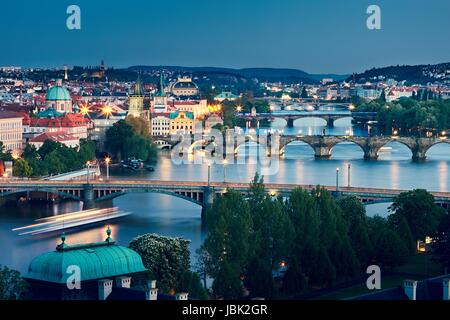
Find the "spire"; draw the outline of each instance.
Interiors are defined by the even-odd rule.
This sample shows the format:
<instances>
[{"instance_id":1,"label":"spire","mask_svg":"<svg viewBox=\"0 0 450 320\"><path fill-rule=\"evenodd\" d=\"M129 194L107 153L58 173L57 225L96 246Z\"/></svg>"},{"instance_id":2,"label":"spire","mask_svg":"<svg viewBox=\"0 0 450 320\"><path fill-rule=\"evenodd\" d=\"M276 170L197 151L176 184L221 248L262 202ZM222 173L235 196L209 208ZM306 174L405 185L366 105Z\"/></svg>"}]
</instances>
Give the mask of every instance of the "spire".
<instances>
[{"instance_id":1,"label":"spire","mask_svg":"<svg viewBox=\"0 0 450 320\"><path fill-rule=\"evenodd\" d=\"M164 85L164 77L163 72L161 69L160 76L160 89L158 94L156 95L159 96L163 97L165 96Z\"/></svg>"}]
</instances>

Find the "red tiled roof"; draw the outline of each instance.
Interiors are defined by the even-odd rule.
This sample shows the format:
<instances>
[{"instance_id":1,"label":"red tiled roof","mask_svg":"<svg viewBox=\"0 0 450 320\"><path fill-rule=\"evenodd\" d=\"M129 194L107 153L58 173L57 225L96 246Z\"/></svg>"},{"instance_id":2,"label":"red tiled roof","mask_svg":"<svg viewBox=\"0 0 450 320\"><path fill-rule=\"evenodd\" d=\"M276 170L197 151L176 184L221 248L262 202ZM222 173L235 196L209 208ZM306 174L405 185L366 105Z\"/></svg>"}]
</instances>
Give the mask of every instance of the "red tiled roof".
<instances>
[{"instance_id":1,"label":"red tiled roof","mask_svg":"<svg viewBox=\"0 0 450 320\"><path fill-rule=\"evenodd\" d=\"M75 140L79 140L78 138L70 134L69 134L62 132L55 132L51 133L49 132L45 132L41 134L30 140L29 142L43 142L47 140L52 140L58 142L71 141Z\"/></svg>"}]
</instances>

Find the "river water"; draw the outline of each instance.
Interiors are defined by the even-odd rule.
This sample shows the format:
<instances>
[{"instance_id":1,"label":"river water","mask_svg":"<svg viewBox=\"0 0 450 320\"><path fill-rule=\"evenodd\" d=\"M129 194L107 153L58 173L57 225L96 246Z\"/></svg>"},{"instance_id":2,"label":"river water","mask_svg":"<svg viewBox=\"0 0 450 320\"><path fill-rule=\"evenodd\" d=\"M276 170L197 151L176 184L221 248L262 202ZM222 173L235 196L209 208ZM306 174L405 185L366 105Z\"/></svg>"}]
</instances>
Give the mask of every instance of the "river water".
<instances>
[{"instance_id":1,"label":"river water","mask_svg":"<svg viewBox=\"0 0 450 320\"><path fill-rule=\"evenodd\" d=\"M286 147L285 156L278 162L276 173L264 177L266 182L281 183L312 184L334 185L336 181L336 168L340 168L339 183L346 186L348 182L348 165L351 165L351 186L390 188L399 189L424 188L433 191L450 191L450 145L440 144L429 149L427 162L419 163L411 162L411 152L403 145L395 143L389 145L392 149L381 154L379 161L364 161L362 150L356 145L343 143L333 147L331 160L315 160L312 148L302 143L292 143ZM201 244L204 238L201 220L201 208L194 204L178 198L159 194L129 194L99 205L104 206L116 206L133 214L111 222L112 236L119 244L125 246L136 236L146 233L158 233L166 236L181 237L191 240L191 260L195 260L195 251ZM25 204L20 206L12 205L0 208L0 265L5 265L25 273L29 263L34 256L53 250L60 241L57 234L23 237L18 236L10 230L16 227L31 224L38 218L81 209L81 204L76 202L63 202L53 205L42 203ZM169 154L161 153L154 172L132 172L117 168L111 168L111 175L116 179L134 178L139 179L178 180L192 181L207 180L208 173L206 164L187 163L179 165L173 163ZM211 168L211 179L215 181L226 181L246 182L250 181L259 167L250 155L246 164L237 164L229 163L226 168L219 164L213 164ZM67 232L67 244L83 243L103 240L106 236L106 223L84 229ZM294 128L284 129L286 134L302 133L307 134L320 133L326 127L321 119L303 119L297 121ZM355 134L365 134L354 130L349 119L337 120L334 129L326 129L328 134L346 134L351 131ZM379 204L366 207L369 215L379 214L386 215L388 204ZM254 154L256 147L250 146L239 151ZM282 129L283 121L275 121L271 126Z\"/></svg>"}]
</instances>

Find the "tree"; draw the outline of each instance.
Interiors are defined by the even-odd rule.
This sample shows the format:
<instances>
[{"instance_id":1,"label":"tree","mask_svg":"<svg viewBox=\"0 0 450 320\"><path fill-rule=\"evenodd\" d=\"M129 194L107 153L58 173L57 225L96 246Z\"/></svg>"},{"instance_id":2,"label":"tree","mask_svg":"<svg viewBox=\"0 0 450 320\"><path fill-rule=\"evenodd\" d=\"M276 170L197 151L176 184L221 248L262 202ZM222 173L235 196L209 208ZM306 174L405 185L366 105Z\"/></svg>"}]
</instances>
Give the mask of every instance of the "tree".
<instances>
[{"instance_id":1,"label":"tree","mask_svg":"<svg viewBox=\"0 0 450 320\"><path fill-rule=\"evenodd\" d=\"M294 259L288 264L288 268L285 274L283 281L283 286L284 292L288 295L297 294L307 288L307 281L303 273L300 265L296 258Z\"/></svg>"},{"instance_id":2,"label":"tree","mask_svg":"<svg viewBox=\"0 0 450 320\"><path fill-rule=\"evenodd\" d=\"M185 272L189 271L190 261L190 253L188 248L190 241L179 238L171 238L153 234L145 234L134 239L130 242L129 247L138 253L142 258L144 266L150 270L151 274L159 283L162 290L167 292L171 289L179 289L182 282L182 278Z\"/></svg>"},{"instance_id":3,"label":"tree","mask_svg":"<svg viewBox=\"0 0 450 320\"><path fill-rule=\"evenodd\" d=\"M12 157L11 152L5 150L5 147L2 141L0 141L0 160L7 161L11 161L12 159Z\"/></svg>"},{"instance_id":4,"label":"tree","mask_svg":"<svg viewBox=\"0 0 450 320\"><path fill-rule=\"evenodd\" d=\"M23 158L18 158L18 159L14 161L13 170L13 175L17 177L30 177L32 174L32 169L26 160L22 159Z\"/></svg>"},{"instance_id":5,"label":"tree","mask_svg":"<svg viewBox=\"0 0 450 320\"><path fill-rule=\"evenodd\" d=\"M435 259L441 263L441 265L449 270L450 268L450 214L445 214L442 218L438 227L437 231L434 236L434 241L432 245L432 252L435 257Z\"/></svg>"},{"instance_id":6,"label":"tree","mask_svg":"<svg viewBox=\"0 0 450 320\"><path fill-rule=\"evenodd\" d=\"M134 133L143 137L146 138L150 139L151 137L150 130L150 126L149 122L144 119L140 117L135 117L131 115L127 116L125 120L127 124L129 124L133 129Z\"/></svg>"},{"instance_id":7,"label":"tree","mask_svg":"<svg viewBox=\"0 0 450 320\"><path fill-rule=\"evenodd\" d=\"M396 197L390 209L393 213L390 217L390 219L394 225L398 225L401 216L405 218L414 240L424 240L426 237L434 234L437 228L440 219L444 213L443 209L435 204L434 196L425 190L419 189L405 192Z\"/></svg>"},{"instance_id":8,"label":"tree","mask_svg":"<svg viewBox=\"0 0 450 320\"><path fill-rule=\"evenodd\" d=\"M221 269L221 264L226 261L233 263L234 267L242 274L248 262L248 256L250 255L252 247L250 242L250 238L253 229L250 214L250 209L248 204L240 193L233 190L229 190L222 196L216 198L212 206L206 213L206 221L208 228L208 233L204 242L204 246L211 258L212 275L215 276Z\"/></svg>"},{"instance_id":9,"label":"tree","mask_svg":"<svg viewBox=\"0 0 450 320\"><path fill-rule=\"evenodd\" d=\"M197 299L205 300L209 297L204 287L202 287L201 281L199 275L196 273L191 271L187 271L181 276L181 281L178 287L178 290L182 292L188 292L190 297Z\"/></svg>"},{"instance_id":10,"label":"tree","mask_svg":"<svg viewBox=\"0 0 450 320\"><path fill-rule=\"evenodd\" d=\"M22 299L28 290L28 283L23 279L18 271L9 269L5 266L2 268L0 268L0 300L17 300Z\"/></svg>"},{"instance_id":11,"label":"tree","mask_svg":"<svg viewBox=\"0 0 450 320\"><path fill-rule=\"evenodd\" d=\"M236 265L228 262L229 261L224 261L221 265L216 276L212 286L213 291L216 296L222 298L226 300L234 300L242 298L243 294L243 290L242 285L240 278L240 274L239 269Z\"/></svg>"},{"instance_id":12,"label":"tree","mask_svg":"<svg viewBox=\"0 0 450 320\"><path fill-rule=\"evenodd\" d=\"M357 257L363 268L369 264L373 253L373 248L369 237L365 207L363 205L357 198L352 196L343 198L337 202L343 213L343 216L348 225L349 235L352 247Z\"/></svg>"},{"instance_id":13,"label":"tree","mask_svg":"<svg viewBox=\"0 0 450 320\"><path fill-rule=\"evenodd\" d=\"M120 120L111 127L106 131L105 146L108 152L110 153L119 160L124 159L124 148L125 140L134 135L133 127L124 120Z\"/></svg>"},{"instance_id":14,"label":"tree","mask_svg":"<svg viewBox=\"0 0 450 320\"><path fill-rule=\"evenodd\" d=\"M301 98L305 99L309 97L308 93L305 86L302 88L301 97Z\"/></svg>"}]
</instances>

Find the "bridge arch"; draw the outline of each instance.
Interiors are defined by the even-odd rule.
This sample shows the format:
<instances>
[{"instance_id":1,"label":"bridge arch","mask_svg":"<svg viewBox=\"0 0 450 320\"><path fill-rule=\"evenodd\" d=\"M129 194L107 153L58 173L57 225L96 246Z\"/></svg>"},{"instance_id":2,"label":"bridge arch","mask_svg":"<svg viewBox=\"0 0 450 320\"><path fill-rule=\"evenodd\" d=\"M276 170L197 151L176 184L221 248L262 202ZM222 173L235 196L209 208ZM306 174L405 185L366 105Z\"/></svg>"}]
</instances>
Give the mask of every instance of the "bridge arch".
<instances>
[{"instance_id":1,"label":"bridge arch","mask_svg":"<svg viewBox=\"0 0 450 320\"><path fill-rule=\"evenodd\" d=\"M408 159L406 158L410 159L412 155L413 157L413 146L412 146L407 142L401 139L397 139L393 138L394 139L391 139L385 143L382 144L376 148L376 152L378 156L382 155L382 148L390 147L390 145L399 145L404 149L409 151L411 153L403 158Z\"/></svg>"},{"instance_id":2,"label":"bridge arch","mask_svg":"<svg viewBox=\"0 0 450 320\"><path fill-rule=\"evenodd\" d=\"M437 141L432 144L426 148L425 153L426 154L434 147L438 145L448 145L447 148L448 149L450 149L450 139L447 139L443 140Z\"/></svg>"},{"instance_id":3,"label":"bridge arch","mask_svg":"<svg viewBox=\"0 0 450 320\"><path fill-rule=\"evenodd\" d=\"M314 148L312 144L305 138L300 137L286 141L284 144L280 144L280 151L279 153L280 155L285 154L286 148L289 145L293 143L300 142L308 146L312 151L314 154Z\"/></svg>"},{"instance_id":4,"label":"bridge arch","mask_svg":"<svg viewBox=\"0 0 450 320\"><path fill-rule=\"evenodd\" d=\"M330 147L330 154L333 158L333 152L337 152L335 148L340 145L342 146L344 145L348 145L357 146L358 148L361 152L361 158L364 158L365 151L365 147L358 141L354 140L350 138L345 138L347 139L343 139L334 144Z\"/></svg>"},{"instance_id":5,"label":"bridge arch","mask_svg":"<svg viewBox=\"0 0 450 320\"><path fill-rule=\"evenodd\" d=\"M7 196L21 193L34 192L44 192L54 194L68 198L77 201L81 201L81 198L75 195L68 192L62 191L56 189L46 188L35 188L31 189L18 189L2 192L0 192L0 197L4 197Z\"/></svg>"},{"instance_id":6,"label":"bridge arch","mask_svg":"<svg viewBox=\"0 0 450 320\"><path fill-rule=\"evenodd\" d=\"M318 127L324 126L328 126L328 121L326 117L317 116L313 115L315 116L308 116L296 118L294 118L293 122L293 126L305 127L309 126ZM303 124L302 126L302 122L304 122L308 120L312 120L314 121L313 124Z\"/></svg>"},{"instance_id":7,"label":"bridge arch","mask_svg":"<svg viewBox=\"0 0 450 320\"><path fill-rule=\"evenodd\" d=\"M118 191L99 197L95 198L95 201L100 201L109 200L125 195L129 194L144 193L149 193L162 194L171 196L175 197L191 202L200 206L204 206L201 200L200 199L198 200L188 196L178 193L164 190L152 189L143 189L139 188L141 189L127 189Z\"/></svg>"},{"instance_id":8,"label":"bridge arch","mask_svg":"<svg viewBox=\"0 0 450 320\"><path fill-rule=\"evenodd\" d=\"M172 149L173 145L168 142L164 140L155 140L154 143L156 144L157 148L161 150L168 149Z\"/></svg>"},{"instance_id":9,"label":"bridge arch","mask_svg":"<svg viewBox=\"0 0 450 320\"><path fill-rule=\"evenodd\" d=\"M188 153L191 154L193 153L195 148L199 146L205 146L205 147L211 144L214 146L218 146L217 145L214 141L207 140L205 139L201 139L201 140L194 141L189 147L188 149Z\"/></svg>"}]
</instances>

